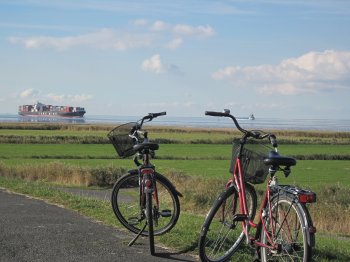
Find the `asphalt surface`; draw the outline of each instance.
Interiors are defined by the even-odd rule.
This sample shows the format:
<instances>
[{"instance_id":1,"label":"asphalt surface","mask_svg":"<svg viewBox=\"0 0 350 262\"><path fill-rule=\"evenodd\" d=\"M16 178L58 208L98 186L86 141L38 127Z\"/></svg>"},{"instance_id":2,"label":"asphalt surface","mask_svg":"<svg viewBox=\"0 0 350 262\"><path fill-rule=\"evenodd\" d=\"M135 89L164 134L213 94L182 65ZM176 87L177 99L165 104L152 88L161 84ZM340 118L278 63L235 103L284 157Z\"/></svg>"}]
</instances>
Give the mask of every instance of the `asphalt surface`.
<instances>
[{"instance_id":1,"label":"asphalt surface","mask_svg":"<svg viewBox=\"0 0 350 262\"><path fill-rule=\"evenodd\" d=\"M130 261L140 262L155 261L196 261L197 259L188 255L178 254L171 251L156 247L156 256L150 256L147 239L139 239L134 246L128 248L127 243L132 239L133 235L102 224L92 220L77 213L54 205L49 204L41 200L34 199L21 195L8 192L0 188L0 261L95 261L121 261L125 262Z\"/></svg>"}]
</instances>

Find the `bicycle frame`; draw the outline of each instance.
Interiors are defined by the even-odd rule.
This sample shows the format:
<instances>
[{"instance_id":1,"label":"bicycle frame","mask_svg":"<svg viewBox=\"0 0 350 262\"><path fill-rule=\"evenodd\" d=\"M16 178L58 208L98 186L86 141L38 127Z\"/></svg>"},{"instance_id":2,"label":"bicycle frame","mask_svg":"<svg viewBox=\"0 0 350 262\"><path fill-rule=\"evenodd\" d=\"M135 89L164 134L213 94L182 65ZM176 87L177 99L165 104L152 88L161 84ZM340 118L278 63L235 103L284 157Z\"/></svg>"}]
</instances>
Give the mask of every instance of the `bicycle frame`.
<instances>
[{"instance_id":1,"label":"bicycle frame","mask_svg":"<svg viewBox=\"0 0 350 262\"><path fill-rule=\"evenodd\" d=\"M237 189L239 196L239 201L240 213L246 216L247 220L242 221L244 233L246 236L247 242L253 245L253 244L261 247L274 248L274 247L266 245L258 241L259 237L259 233L263 224L264 219L262 214L264 209L269 205L269 211L271 211L271 202L270 204L271 197L270 190L269 186L271 179L269 179L267 185L265 193L260 210L259 219L258 225L254 221L250 219L248 211L246 199L245 188L243 177L243 170L242 172L240 157L237 157L235 164L233 175L233 179L229 180L225 187L231 186L234 183ZM256 234L254 238L249 235L248 228L249 226L255 228L256 228ZM271 243L271 237L268 231L263 227ZM272 231L272 237L274 234L273 229ZM271 212L269 212L269 213L271 217Z\"/></svg>"},{"instance_id":2,"label":"bicycle frame","mask_svg":"<svg viewBox=\"0 0 350 262\"><path fill-rule=\"evenodd\" d=\"M155 169L155 168L150 162L150 156L149 152L146 152L143 156L143 163L140 167L138 171L139 172L140 198L140 206L145 209L145 193L151 191L155 202L155 207L158 211L159 207L159 204L157 188L155 176L156 176Z\"/></svg>"},{"instance_id":3,"label":"bicycle frame","mask_svg":"<svg viewBox=\"0 0 350 262\"><path fill-rule=\"evenodd\" d=\"M158 211L159 205L158 195L155 176L155 167L151 164L150 160L151 156L151 151L149 148L145 148L142 153L143 164L141 164L138 160L137 154L134 158L135 165L139 167L138 172L139 176L140 196L140 204L141 210L145 208L145 193L151 191L155 202L155 206ZM166 112L162 112L160 113L151 113L139 120L135 127L133 131L129 136L137 141L139 140L139 135L144 135L144 142L148 142L148 133L141 131L143 124L146 120L150 121L154 118L166 114Z\"/></svg>"},{"instance_id":4,"label":"bicycle frame","mask_svg":"<svg viewBox=\"0 0 350 262\"><path fill-rule=\"evenodd\" d=\"M239 209L240 215L244 215L245 219L242 222L243 232L245 235L247 240L247 244L253 245L270 249L271 250L275 250L279 247L274 244L274 240L276 234L274 225L271 228L271 232L268 231L264 223L267 217L267 216L264 212L268 206L268 219L273 222L274 220L272 216L271 197L271 192L270 185L278 180L274 173L277 171L270 171L270 177L267 183L265 193L259 211L259 219L258 223L254 223L254 217L252 220L249 216L246 197L243 171L241 166L241 159L239 155L236 159L233 174L233 178L228 181L226 185L226 189L230 186L235 185L237 189L239 197ZM301 203L312 203L316 201L316 196L313 192L300 190L304 192L298 194L298 201ZM268 239L268 241L272 245L267 245L259 241L260 237L261 230L264 230ZM282 190L286 192L294 193L299 190L292 186L288 186L289 188L285 189L281 186L277 186L278 190ZM256 228L255 235L253 238L249 233L249 227ZM310 229L310 233L315 233L317 229L312 226ZM236 202L231 204L236 206ZM282 223L286 222L287 221L282 221ZM235 206L234 206L233 210L235 210ZM313 241L312 239L307 241Z\"/></svg>"}]
</instances>

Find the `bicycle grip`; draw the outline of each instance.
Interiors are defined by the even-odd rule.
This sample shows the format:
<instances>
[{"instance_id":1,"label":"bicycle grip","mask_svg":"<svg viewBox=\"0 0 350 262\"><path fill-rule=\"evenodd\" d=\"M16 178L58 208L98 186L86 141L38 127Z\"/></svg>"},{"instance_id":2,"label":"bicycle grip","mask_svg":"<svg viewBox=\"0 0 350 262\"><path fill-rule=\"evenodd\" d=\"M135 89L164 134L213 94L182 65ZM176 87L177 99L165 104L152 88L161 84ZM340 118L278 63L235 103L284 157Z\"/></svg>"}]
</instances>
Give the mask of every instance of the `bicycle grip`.
<instances>
[{"instance_id":1,"label":"bicycle grip","mask_svg":"<svg viewBox=\"0 0 350 262\"><path fill-rule=\"evenodd\" d=\"M214 116L225 117L229 115L228 113L220 112L209 111L205 111L205 115L212 116Z\"/></svg>"},{"instance_id":2,"label":"bicycle grip","mask_svg":"<svg viewBox=\"0 0 350 262\"><path fill-rule=\"evenodd\" d=\"M166 115L166 111L162 111L164 112L154 113L150 113L149 115L154 118L157 118L155 117Z\"/></svg>"}]
</instances>

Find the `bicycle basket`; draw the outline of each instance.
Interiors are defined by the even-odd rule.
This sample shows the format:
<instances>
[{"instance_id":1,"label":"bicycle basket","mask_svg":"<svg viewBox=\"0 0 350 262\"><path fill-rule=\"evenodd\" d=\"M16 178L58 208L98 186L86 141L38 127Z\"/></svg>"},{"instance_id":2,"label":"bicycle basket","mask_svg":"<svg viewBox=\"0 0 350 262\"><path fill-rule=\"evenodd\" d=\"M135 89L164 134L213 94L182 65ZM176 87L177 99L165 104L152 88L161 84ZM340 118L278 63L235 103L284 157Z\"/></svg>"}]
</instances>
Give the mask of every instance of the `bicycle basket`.
<instances>
[{"instance_id":1,"label":"bicycle basket","mask_svg":"<svg viewBox=\"0 0 350 262\"><path fill-rule=\"evenodd\" d=\"M271 150L271 148L264 144L258 143L246 143L242 151L241 164L243 175L243 179L247 182L254 184L259 184L264 182L268 174L269 166L266 166L263 161L268 155ZM240 147L239 143L233 143L232 158L230 168L230 172L233 173L236 159L239 153L239 149Z\"/></svg>"},{"instance_id":2,"label":"bicycle basket","mask_svg":"<svg viewBox=\"0 0 350 262\"><path fill-rule=\"evenodd\" d=\"M113 145L119 156L123 158L130 156L135 154L136 152L133 148L135 141L129 136L130 130L138 123L132 122L130 123L125 124L115 127L107 136Z\"/></svg>"}]
</instances>

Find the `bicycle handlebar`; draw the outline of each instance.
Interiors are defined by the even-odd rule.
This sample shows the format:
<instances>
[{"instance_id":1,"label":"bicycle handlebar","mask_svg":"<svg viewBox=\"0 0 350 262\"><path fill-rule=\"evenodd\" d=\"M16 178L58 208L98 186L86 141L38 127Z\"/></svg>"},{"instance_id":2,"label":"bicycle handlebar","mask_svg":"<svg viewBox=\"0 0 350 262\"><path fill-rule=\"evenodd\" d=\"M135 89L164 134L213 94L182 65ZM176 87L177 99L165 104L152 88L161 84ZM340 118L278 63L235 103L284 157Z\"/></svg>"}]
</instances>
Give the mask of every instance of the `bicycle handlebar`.
<instances>
[{"instance_id":1,"label":"bicycle handlebar","mask_svg":"<svg viewBox=\"0 0 350 262\"><path fill-rule=\"evenodd\" d=\"M164 112L154 113L147 113L149 114L145 116L140 120L138 121L142 121L141 122L139 126L139 129L141 129L144 122L146 120L152 121L154 117L155 119L156 117L166 115L166 111L162 111Z\"/></svg>"},{"instance_id":2,"label":"bicycle handlebar","mask_svg":"<svg viewBox=\"0 0 350 262\"><path fill-rule=\"evenodd\" d=\"M153 118L157 118L155 117L166 115L166 111L162 111L164 112L154 113L149 113L149 115Z\"/></svg>"},{"instance_id":3,"label":"bicycle handlebar","mask_svg":"<svg viewBox=\"0 0 350 262\"><path fill-rule=\"evenodd\" d=\"M249 131L242 128L239 124L236 118L232 115L231 115L229 110L225 109L224 112L206 111L205 110L205 115L211 116L224 117L228 117L232 119L236 126L238 130L244 133L245 137L252 137L256 139L263 139L267 137L269 138L270 142L275 149L278 146L276 136L273 134L261 134L261 132L256 130Z\"/></svg>"},{"instance_id":4,"label":"bicycle handlebar","mask_svg":"<svg viewBox=\"0 0 350 262\"><path fill-rule=\"evenodd\" d=\"M236 126L238 130L239 130L243 133L249 136L250 136L254 137L253 133L240 127L239 123L238 122L234 116L230 114L228 110L226 111L228 112L223 112L207 111L206 110L205 115L213 116L224 117L228 117L232 119Z\"/></svg>"},{"instance_id":5,"label":"bicycle handlebar","mask_svg":"<svg viewBox=\"0 0 350 262\"><path fill-rule=\"evenodd\" d=\"M205 111L205 115L213 116L224 117L229 117L230 115L229 113L223 112L206 111Z\"/></svg>"}]
</instances>

